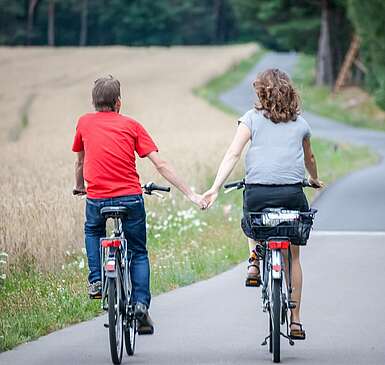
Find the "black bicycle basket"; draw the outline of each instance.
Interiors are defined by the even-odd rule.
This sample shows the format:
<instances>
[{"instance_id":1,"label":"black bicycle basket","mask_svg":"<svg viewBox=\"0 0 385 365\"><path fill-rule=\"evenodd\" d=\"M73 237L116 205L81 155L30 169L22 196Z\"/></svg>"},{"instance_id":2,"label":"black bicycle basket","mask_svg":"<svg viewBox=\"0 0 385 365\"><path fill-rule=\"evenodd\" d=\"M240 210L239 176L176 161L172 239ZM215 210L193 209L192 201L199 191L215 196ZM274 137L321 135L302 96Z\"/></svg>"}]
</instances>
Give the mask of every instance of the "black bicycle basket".
<instances>
[{"instance_id":1,"label":"black bicycle basket","mask_svg":"<svg viewBox=\"0 0 385 365\"><path fill-rule=\"evenodd\" d=\"M295 245L306 245L313 223L316 210L312 209L308 212L302 212L287 210L280 208L269 209L265 209L261 212L249 212L249 224L251 228L253 237L256 240L266 240L272 237L286 237Z\"/></svg>"}]
</instances>

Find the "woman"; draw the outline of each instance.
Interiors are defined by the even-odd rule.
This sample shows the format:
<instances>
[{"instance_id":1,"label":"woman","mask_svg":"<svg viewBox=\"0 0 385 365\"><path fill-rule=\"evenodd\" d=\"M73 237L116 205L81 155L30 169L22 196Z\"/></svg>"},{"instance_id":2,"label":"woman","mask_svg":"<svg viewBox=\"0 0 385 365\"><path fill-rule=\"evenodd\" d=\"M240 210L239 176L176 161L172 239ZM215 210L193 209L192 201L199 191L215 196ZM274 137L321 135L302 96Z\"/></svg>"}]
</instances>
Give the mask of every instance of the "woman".
<instances>
[{"instance_id":1,"label":"woman","mask_svg":"<svg viewBox=\"0 0 385 365\"><path fill-rule=\"evenodd\" d=\"M209 208L217 198L219 190L231 173L239 159L246 144L250 141L250 145L245 158L246 175L245 179L246 185L244 195L244 216L242 220L242 228L248 239L250 255L246 284L256 282L256 287L261 284L259 261L255 254L256 241L253 240L252 232L247 219L249 211L260 211L265 208L272 207L282 207L293 210L309 211L308 203L302 189L302 182L305 176L305 166L309 174L309 182L315 187L320 187L324 184L318 180L316 161L312 151L310 139L311 132L308 124L300 114L299 96L286 73L278 69L269 69L257 75L253 84L258 100L254 109L248 111L239 119L236 134L220 165L217 175L212 187L203 195ZM292 271L293 299L296 303L296 308L291 311L290 336L296 339L305 339L305 332L300 321L300 307L302 284L302 273L299 254L299 246L291 245L292 259Z\"/></svg>"}]
</instances>

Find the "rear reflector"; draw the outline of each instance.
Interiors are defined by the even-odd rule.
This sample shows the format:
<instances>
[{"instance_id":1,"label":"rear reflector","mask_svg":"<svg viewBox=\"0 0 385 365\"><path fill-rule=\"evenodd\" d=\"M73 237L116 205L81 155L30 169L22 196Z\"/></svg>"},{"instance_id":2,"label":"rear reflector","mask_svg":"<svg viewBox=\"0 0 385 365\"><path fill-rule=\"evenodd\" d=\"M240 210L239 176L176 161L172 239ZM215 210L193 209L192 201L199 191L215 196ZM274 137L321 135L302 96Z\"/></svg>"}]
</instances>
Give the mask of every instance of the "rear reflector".
<instances>
[{"instance_id":1,"label":"rear reflector","mask_svg":"<svg viewBox=\"0 0 385 365\"><path fill-rule=\"evenodd\" d=\"M102 240L102 247L106 248L107 247L120 247L121 243L121 241L119 240L114 240L110 239L112 240Z\"/></svg>"},{"instance_id":2,"label":"rear reflector","mask_svg":"<svg viewBox=\"0 0 385 365\"><path fill-rule=\"evenodd\" d=\"M273 265L272 267L273 271L280 272L281 270L281 265Z\"/></svg>"},{"instance_id":3,"label":"rear reflector","mask_svg":"<svg viewBox=\"0 0 385 365\"><path fill-rule=\"evenodd\" d=\"M111 261L107 261L105 265L105 270L108 271L115 271L115 260L109 260Z\"/></svg>"},{"instance_id":4,"label":"rear reflector","mask_svg":"<svg viewBox=\"0 0 385 365\"><path fill-rule=\"evenodd\" d=\"M270 250L279 249L288 249L290 244L290 242L288 241L269 241L268 243L268 247Z\"/></svg>"}]
</instances>

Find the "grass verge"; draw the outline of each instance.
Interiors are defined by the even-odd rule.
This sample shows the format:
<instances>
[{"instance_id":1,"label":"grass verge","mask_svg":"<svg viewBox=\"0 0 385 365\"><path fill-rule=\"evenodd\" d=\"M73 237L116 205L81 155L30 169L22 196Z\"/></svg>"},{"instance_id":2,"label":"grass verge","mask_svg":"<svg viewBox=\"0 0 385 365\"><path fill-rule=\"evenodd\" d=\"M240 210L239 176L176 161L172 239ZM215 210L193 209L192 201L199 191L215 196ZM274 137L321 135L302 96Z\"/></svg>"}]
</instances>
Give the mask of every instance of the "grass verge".
<instances>
[{"instance_id":1,"label":"grass verge","mask_svg":"<svg viewBox=\"0 0 385 365\"><path fill-rule=\"evenodd\" d=\"M221 195L216 205L208 212L200 212L184 202L177 202L172 196L161 202L148 201L148 239L152 273L151 284L153 293L157 294L210 277L229 268L247 257L247 247L239 226L239 220L241 215L242 195L238 192L227 196ZM1 273L0 292L0 351L8 350L20 343L31 340L72 323L89 319L100 313L99 302L88 300L86 293L87 272L84 253L68 252L67 262L54 273L37 271L32 264L20 264ZM314 145L322 177L329 182L353 170L374 162L376 157L366 149L315 140ZM218 99L219 94L241 80L260 57L259 53L233 67L226 73L194 91L215 106L232 113L232 111L221 104Z\"/></svg>"},{"instance_id":2,"label":"grass verge","mask_svg":"<svg viewBox=\"0 0 385 365\"><path fill-rule=\"evenodd\" d=\"M381 130L385 130L385 112L376 105L372 97L357 87L351 87L345 88L337 94L333 94L329 88L325 87L315 86L315 56L300 54L298 63L294 72L293 79L299 89L305 109L330 118L358 127L363 127Z\"/></svg>"}]
</instances>

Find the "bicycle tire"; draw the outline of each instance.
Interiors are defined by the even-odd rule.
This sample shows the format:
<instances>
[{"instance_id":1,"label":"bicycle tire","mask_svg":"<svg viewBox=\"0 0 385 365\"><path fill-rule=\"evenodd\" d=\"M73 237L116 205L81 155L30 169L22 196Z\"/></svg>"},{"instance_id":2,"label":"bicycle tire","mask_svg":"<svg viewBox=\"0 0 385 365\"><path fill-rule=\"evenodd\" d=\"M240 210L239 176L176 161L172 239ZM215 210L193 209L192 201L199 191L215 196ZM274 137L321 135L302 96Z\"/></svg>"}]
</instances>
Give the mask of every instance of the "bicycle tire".
<instances>
[{"instance_id":1,"label":"bicycle tire","mask_svg":"<svg viewBox=\"0 0 385 365\"><path fill-rule=\"evenodd\" d=\"M272 340L272 348L273 350L272 355L272 359L274 363L280 363L280 333L281 301L281 296L280 289L281 285L280 279L273 279L272 282L272 334L271 332Z\"/></svg>"},{"instance_id":2,"label":"bicycle tire","mask_svg":"<svg viewBox=\"0 0 385 365\"><path fill-rule=\"evenodd\" d=\"M137 328L137 324L135 319L134 319L127 323L127 327L124 334L125 336L125 345L126 351L128 356L133 356L135 351L136 337Z\"/></svg>"},{"instance_id":3,"label":"bicycle tire","mask_svg":"<svg viewBox=\"0 0 385 365\"><path fill-rule=\"evenodd\" d=\"M108 311L109 329L109 333L110 351L113 364L121 364L123 351L123 314L121 310L121 289L119 280L114 278L108 278Z\"/></svg>"},{"instance_id":4,"label":"bicycle tire","mask_svg":"<svg viewBox=\"0 0 385 365\"><path fill-rule=\"evenodd\" d=\"M272 333L272 322L271 313L269 316L269 331L270 335L269 340L269 352L271 353L273 352L273 348Z\"/></svg>"}]
</instances>

